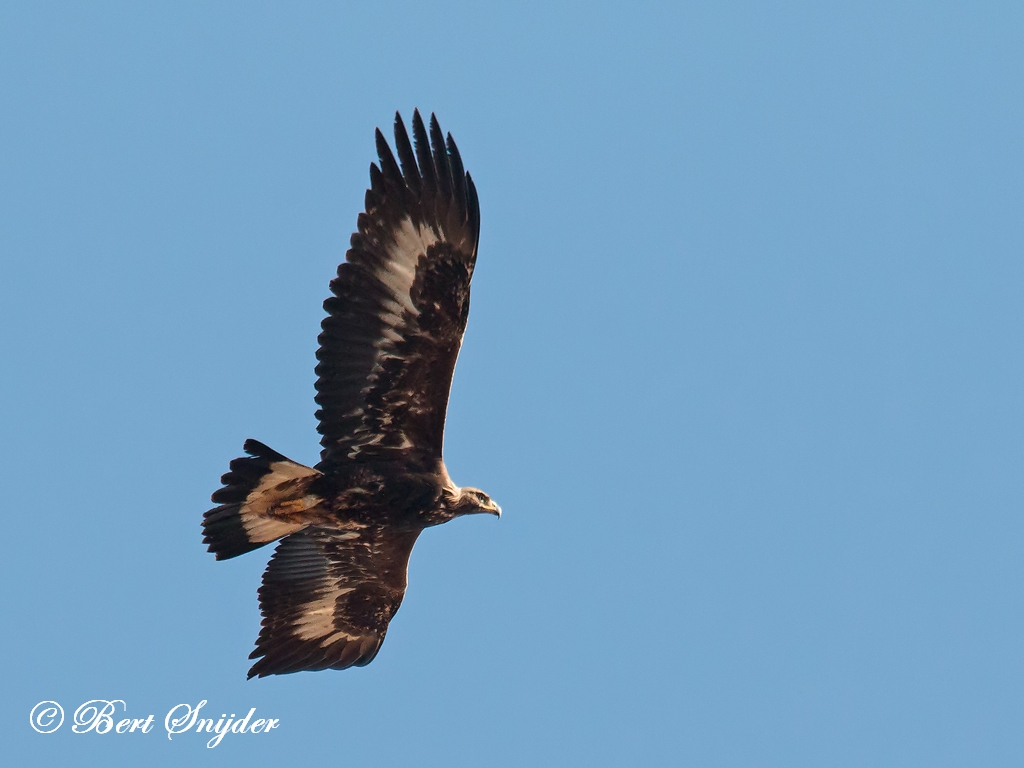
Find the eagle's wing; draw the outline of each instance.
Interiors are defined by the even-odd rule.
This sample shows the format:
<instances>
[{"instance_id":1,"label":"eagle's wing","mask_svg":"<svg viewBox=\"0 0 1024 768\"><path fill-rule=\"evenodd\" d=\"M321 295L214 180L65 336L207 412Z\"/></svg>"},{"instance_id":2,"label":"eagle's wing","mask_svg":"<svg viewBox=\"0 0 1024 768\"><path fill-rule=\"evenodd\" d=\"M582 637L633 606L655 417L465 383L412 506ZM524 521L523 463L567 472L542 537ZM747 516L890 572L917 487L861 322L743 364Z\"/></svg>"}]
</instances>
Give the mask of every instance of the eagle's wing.
<instances>
[{"instance_id":1,"label":"eagle's wing","mask_svg":"<svg viewBox=\"0 0 1024 768\"><path fill-rule=\"evenodd\" d=\"M452 377L468 315L470 283L475 263L479 229L479 207L475 188L449 133L446 143L435 117L431 117L429 138L418 110L413 117L414 150L400 116L396 115L395 134L398 163L379 130L376 135L380 166L370 165L371 185L349 250L330 286L334 295L325 301L326 316L319 339L316 397L322 449L319 469L326 471L347 460L402 460L408 463L430 462L441 457L444 422Z\"/></svg>"},{"instance_id":2,"label":"eagle's wing","mask_svg":"<svg viewBox=\"0 0 1024 768\"><path fill-rule=\"evenodd\" d=\"M322 527L312 527L281 540L268 566L259 593L263 624L251 658L259 658L250 670L248 677L365 665L375 657L384 639L390 621L401 604L406 588L409 557L419 531L399 532L378 526L351 531Z\"/></svg>"}]
</instances>

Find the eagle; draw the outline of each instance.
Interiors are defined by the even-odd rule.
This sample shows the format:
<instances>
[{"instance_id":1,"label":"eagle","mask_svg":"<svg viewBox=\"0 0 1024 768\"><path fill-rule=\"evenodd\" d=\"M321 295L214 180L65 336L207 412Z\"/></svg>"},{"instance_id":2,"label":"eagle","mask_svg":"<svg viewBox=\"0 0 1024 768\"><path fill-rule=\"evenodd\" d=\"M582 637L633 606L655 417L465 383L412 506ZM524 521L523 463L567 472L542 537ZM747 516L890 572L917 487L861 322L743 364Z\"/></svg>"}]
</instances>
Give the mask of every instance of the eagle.
<instances>
[{"instance_id":1,"label":"eagle","mask_svg":"<svg viewBox=\"0 0 1024 768\"><path fill-rule=\"evenodd\" d=\"M445 137L432 114L428 132L417 109L412 118L412 142L399 113L394 124L396 158L379 128L375 133L379 165L370 165L370 186L344 261L331 282L319 339L316 391L320 460L314 467L302 466L252 438L244 442L245 457L233 459L211 499L217 506L203 514L203 541L218 560L232 558L279 540L258 590L262 621L248 677L363 666L374 660L405 594L410 553L422 530L464 515L486 513L501 517L501 508L482 490L454 485L442 460L443 433L452 378L468 318L471 282L477 254L480 217L477 192L450 133Z\"/></svg>"}]
</instances>

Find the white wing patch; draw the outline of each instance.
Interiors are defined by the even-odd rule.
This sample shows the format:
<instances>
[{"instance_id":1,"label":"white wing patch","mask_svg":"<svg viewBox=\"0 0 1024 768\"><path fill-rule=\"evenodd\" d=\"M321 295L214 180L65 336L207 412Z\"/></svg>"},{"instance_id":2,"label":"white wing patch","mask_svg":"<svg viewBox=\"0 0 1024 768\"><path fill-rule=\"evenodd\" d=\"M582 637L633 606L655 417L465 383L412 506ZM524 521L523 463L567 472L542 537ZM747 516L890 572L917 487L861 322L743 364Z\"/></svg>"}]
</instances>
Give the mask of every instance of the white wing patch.
<instances>
[{"instance_id":1,"label":"white wing patch","mask_svg":"<svg viewBox=\"0 0 1024 768\"><path fill-rule=\"evenodd\" d=\"M425 255L430 247L439 241L437 234L430 228L423 228L413 223L410 217L405 217L393 234L394 241L386 247L390 258L376 274L377 278L388 287L398 304L386 308L396 322L404 310L415 314L419 314L411 301L411 289L415 279L417 264L421 256ZM394 326L389 317L384 316L390 326Z\"/></svg>"},{"instance_id":2,"label":"white wing patch","mask_svg":"<svg viewBox=\"0 0 1024 768\"><path fill-rule=\"evenodd\" d=\"M353 591L355 587L345 587L336 583L326 586L321 593L321 597L303 606L301 610L301 615L294 625L294 634L302 640L317 640L322 638L321 646L325 647L341 639L357 640L356 636L338 630L333 623L337 609L337 602L339 598ZM359 538L360 533L351 531L331 537L335 541L347 541Z\"/></svg>"},{"instance_id":3,"label":"white wing patch","mask_svg":"<svg viewBox=\"0 0 1024 768\"><path fill-rule=\"evenodd\" d=\"M393 240L387 247L389 259L375 271L375 276L389 291L394 300L385 300L379 316L384 324L381 337L375 344L377 351L374 368L367 378L366 392L370 389L379 376L383 360L391 354L397 344L405 340L402 332L404 325L402 315L407 312L414 316L420 314L412 302L411 290L415 281L417 265L421 257L425 256L429 248L441 239L432 227L421 227L413 222L410 217L405 217L393 233ZM362 446L378 445L383 438L381 434L367 440L356 440L348 454L349 459L357 457ZM399 449L412 447L412 443L404 433ZM369 434L369 430L365 427L355 430L354 436L362 433ZM352 410L352 415L361 415L363 408Z\"/></svg>"},{"instance_id":4,"label":"white wing patch","mask_svg":"<svg viewBox=\"0 0 1024 768\"><path fill-rule=\"evenodd\" d=\"M296 622L294 629L294 634L303 640L317 640L321 638L326 638L321 645L325 646L335 641L337 635L343 636L349 639L355 639L355 637L339 631L334 627L334 620L338 598L352 591L354 587L327 589L324 596L313 602L303 605L302 614Z\"/></svg>"}]
</instances>

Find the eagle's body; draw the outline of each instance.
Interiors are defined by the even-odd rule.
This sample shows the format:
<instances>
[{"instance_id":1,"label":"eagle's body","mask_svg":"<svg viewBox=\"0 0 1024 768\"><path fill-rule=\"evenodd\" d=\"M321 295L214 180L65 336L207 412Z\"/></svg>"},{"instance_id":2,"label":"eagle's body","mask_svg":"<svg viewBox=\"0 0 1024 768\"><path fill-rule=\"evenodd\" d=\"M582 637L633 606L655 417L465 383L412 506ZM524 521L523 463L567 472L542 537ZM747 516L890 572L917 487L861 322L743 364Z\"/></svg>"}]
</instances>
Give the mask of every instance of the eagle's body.
<instances>
[{"instance_id":1,"label":"eagle's body","mask_svg":"<svg viewBox=\"0 0 1024 768\"><path fill-rule=\"evenodd\" d=\"M501 511L482 491L454 486L442 460L443 430L451 381L468 316L470 283L475 263L479 228L479 209L474 185L449 134L446 141L433 117L429 136L417 111L413 119L414 149L400 117L395 116L397 163L379 130L376 137L381 166L371 165L371 185L350 248L333 281L320 336L317 395L322 460L313 468L295 463L255 440L245 441L246 457L233 460L212 500L220 505L203 515L204 540L219 559L234 557L281 538L258 591L263 619L250 676L365 665L374 658L405 593L409 555L421 530L465 514Z\"/></svg>"}]
</instances>

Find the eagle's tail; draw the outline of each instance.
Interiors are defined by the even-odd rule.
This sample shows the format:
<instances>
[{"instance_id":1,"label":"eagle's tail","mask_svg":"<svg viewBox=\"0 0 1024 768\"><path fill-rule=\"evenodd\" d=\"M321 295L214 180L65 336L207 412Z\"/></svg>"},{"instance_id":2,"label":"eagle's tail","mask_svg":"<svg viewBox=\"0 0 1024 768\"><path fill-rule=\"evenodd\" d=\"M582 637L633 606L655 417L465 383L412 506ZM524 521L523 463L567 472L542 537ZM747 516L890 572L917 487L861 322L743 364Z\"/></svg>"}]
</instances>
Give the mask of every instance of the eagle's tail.
<instances>
[{"instance_id":1,"label":"eagle's tail","mask_svg":"<svg viewBox=\"0 0 1024 768\"><path fill-rule=\"evenodd\" d=\"M292 461L255 440L248 439L243 446L248 456L230 461L230 471L222 476L223 487L213 493L211 499L220 505L206 512L203 518L204 541L219 560L238 556L304 528L316 519L321 500L309 487L322 475L319 471Z\"/></svg>"}]
</instances>

